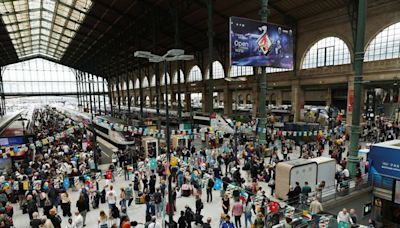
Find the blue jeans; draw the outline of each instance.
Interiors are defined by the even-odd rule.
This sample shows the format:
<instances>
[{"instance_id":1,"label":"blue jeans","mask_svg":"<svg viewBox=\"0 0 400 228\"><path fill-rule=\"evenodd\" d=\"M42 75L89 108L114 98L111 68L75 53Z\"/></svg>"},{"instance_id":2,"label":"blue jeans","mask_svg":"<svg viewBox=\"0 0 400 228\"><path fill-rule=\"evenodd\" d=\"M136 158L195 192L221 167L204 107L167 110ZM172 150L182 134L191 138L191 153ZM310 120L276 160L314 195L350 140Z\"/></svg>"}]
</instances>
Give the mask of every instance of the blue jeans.
<instances>
[{"instance_id":1,"label":"blue jeans","mask_svg":"<svg viewBox=\"0 0 400 228\"><path fill-rule=\"evenodd\" d=\"M248 225L248 221L251 226L252 222L252 216L251 212L249 213L245 213L245 226L246 228L250 227Z\"/></svg>"},{"instance_id":2,"label":"blue jeans","mask_svg":"<svg viewBox=\"0 0 400 228\"><path fill-rule=\"evenodd\" d=\"M154 216L155 214L155 208L153 204L151 203L147 203L146 206L146 215L149 215Z\"/></svg>"},{"instance_id":3,"label":"blue jeans","mask_svg":"<svg viewBox=\"0 0 400 228\"><path fill-rule=\"evenodd\" d=\"M126 200L124 199L123 198L120 202L120 206L124 208L126 208Z\"/></svg>"}]
</instances>

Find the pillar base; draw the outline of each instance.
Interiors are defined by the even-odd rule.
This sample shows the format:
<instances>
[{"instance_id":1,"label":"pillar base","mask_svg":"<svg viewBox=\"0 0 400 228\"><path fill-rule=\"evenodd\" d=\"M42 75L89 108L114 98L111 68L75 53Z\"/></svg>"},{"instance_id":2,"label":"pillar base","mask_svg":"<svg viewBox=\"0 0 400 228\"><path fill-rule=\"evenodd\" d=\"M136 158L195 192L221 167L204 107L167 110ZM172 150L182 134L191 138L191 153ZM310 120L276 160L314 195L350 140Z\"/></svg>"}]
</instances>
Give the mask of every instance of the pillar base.
<instances>
[{"instance_id":1,"label":"pillar base","mask_svg":"<svg viewBox=\"0 0 400 228\"><path fill-rule=\"evenodd\" d=\"M267 133L263 131L266 129L267 122L267 118L258 118L258 123L256 131L258 138L258 143L261 144L265 144L267 142L266 139Z\"/></svg>"}]
</instances>

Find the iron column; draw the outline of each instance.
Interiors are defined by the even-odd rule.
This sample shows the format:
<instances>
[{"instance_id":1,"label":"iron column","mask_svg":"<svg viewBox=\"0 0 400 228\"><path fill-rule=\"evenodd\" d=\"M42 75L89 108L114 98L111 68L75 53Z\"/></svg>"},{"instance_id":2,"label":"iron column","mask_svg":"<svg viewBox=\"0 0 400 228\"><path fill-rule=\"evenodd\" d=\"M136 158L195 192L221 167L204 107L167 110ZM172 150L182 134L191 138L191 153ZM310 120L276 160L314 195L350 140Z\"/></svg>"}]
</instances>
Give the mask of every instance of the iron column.
<instances>
[{"instance_id":1,"label":"iron column","mask_svg":"<svg viewBox=\"0 0 400 228\"><path fill-rule=\"evenodd\" d=\"M119 76L117 76L117 86L116 84L117 92L118 108L118 117L121 113L121 99L120 92L121 88L120 87L120 83Z\"/></svg>"},{"instance_id":2,"label":"iron column","mask_svg":"<svg viewBox=\"0 0 400 228\"><path fill-rule=\"evenodd\" d=\"M168 71L167 67L167 63L168 62L164 61L164 70L165 78L164 76L165 92L166 96L165 101L166 122L166 134L167 154L168 168L170 172L170 174L168 178L168 198L169 212L168 210L169 221L170 225L173 220L173 213L172 206L173 208L172 191L172 176L170 164L171 159L170 142L170 125L169 117L168 96L168 80L167 75L166 75Z\"/></svg>"},{"instance_id":3,"label":"iron column","mask_svg":"<svg viewBox=\"0 0 400 228\"><path fill-rule=\"evenodd\" d=\"M261 129L265 128L267 123L266 118L266 108L265 108L267 89L267 82L266 67L261 67L261 74L259 78L259 94L258 113L259 123L256 129L257 133L258 129ZM268 0L261 0L261 9L259 13L261 17L261 20L263 23L267 23L268 15ZM261 130L261 132L259 132L260 138L260 143L264 143L266 140L266 133L265 133Z\"/></svg>"},{"instance_id":4,"label":"iron column","mask_svg":"<svg viewBox=\"0 0 400 228\"><path fill-rule=\"evenodd\" d=\"M100 87L99 78L97 75L96 77L97 90L98 94L98 107L99 115L101 115L101 102Z\"/></svg>"},{"instance_id":5,"label":"iron column","mask_svg":"<svg viewBox=\"0 0 400 228\"><path fill-rule=\"evenodd\" d=\"M89 94L90 104L91 118L93 122L93 112L94 114L93 110L92 97L92 86L91 86L89 74L87 73L88 82L89 84L88 83L89 89Z\"/></svg>"},{"instance_id":6,"label":"iron column","mask_svg":"<svg viewBox=\"0 0 400 228\"><path fill-rule=\"evenodd\" d=\"M208 83L209 87L209 96L211 96L211 99L205 98L201 99L204 101L207 100L209 109L210 117L213 112L213 62L213 35L214 37L213 28L213 0L208 0L207 9L208 7L208 30L209 58L209 79Z\"/></svg>"},{"instance_id":7,"label":"iron column","mask_svg":"<svg viewBox=\"0 0 400 228\"><path fill-rule=\"evenodd\" d=\"M356 167L359 161L358 156L358 151L360 131L360 121L361 97L363 74L364 48L365 25L367 6L367 0L358 0L358 6L356 38L355 46L354 65L354 102L352 108L352 117L350 142L348 162L348 169L352 177L356 175Z\"/></svg>"}]
</instances>

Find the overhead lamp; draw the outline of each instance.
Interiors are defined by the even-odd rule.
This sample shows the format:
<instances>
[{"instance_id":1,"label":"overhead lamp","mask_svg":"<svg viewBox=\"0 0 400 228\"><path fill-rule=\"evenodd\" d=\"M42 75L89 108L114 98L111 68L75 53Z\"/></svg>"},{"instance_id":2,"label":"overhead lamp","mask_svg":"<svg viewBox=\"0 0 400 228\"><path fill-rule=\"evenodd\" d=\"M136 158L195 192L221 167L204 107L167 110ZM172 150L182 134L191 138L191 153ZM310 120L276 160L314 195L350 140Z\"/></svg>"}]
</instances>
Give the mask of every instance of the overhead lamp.
<instances>
[{"instance_id":1,"label":"overhead lamp","mask_svg":"<svg viewBox=\"0 0 400 228\"><path fill-rule=\"evenodd\" d=\"M172 57L185 55L184 54L185 51L181 49L172 49L168 51L164 56L165 57Z\"/></svg>"},{"instance_id":2,"label":"overhead lamp","mask_svg":"<svg viewBox=\"0 0 400 228\"><path fill-rule=\"evenodd\" d=\"M152 58L157 55L155 55L148 51L135 51L134 53L134 57L145 58Z\"/></svg>"}]
</instances>

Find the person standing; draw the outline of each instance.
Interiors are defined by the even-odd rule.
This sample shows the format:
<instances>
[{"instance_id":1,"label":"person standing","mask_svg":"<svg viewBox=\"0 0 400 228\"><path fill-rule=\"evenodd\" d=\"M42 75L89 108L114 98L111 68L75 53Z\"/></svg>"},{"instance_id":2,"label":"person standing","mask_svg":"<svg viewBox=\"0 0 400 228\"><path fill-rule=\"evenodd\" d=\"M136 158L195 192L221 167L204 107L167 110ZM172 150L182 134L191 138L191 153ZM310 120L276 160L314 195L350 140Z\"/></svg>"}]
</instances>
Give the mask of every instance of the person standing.
<instances>
[{"instance_id":1,"label":"person standing","mask_svg":"<svg viewBox=\"0 0 400 228\"><path fill-rule=\"evenodd\" d=\"M234 224L232 224L230 220L230 216L228 214L227 216L226 214L224 223L222 223L221 228L235 228Z\"/></svg>"},{"instance_id":2,"label":"person standing","mask_svg":"<svg viewBox=\"0 0 400 228\"><path fill-rule=\"evenodd\" d=\"M49 212L49 214L48 218L51 222L53 224L54 228L61 228L62 219L61 218L58 214L57 216L57 212L56 208L52 208Z\"/></svg>"},{"instance_id":3,"label":"person standing","mask_svg":"<svg viewBox=\"0 0 400 228\"><path fill-rule=\"evenodd\" d=\"M85 203L85 198L83 194L84 193L81 193L78 200L76 204L77 210L78 208L78 213L83 219L83 225L86 226L85 224L86 220L86 215L88 210L87 205L86 201ZM74 213L77 215L77 212Z\"/></svg>"},{"instance_id":4,"label":"person standing","mask_svg":"<svg viewBox=\"0 0 400 228\"><path fill-rule=\"evenodd\" d=\"M157 187L156 191L153 196L154 198L155 208L155 212L157 217L161 217L162 211L162 196L160 192L160 189L158 188Z\"/></svg>"},{"instance_id":5,"label":"person standing","mask_svg":"<svg viewBox=\"0 0 400 228\"><path fill-rule=\"evenodd\" d=\"M346 208L343 208L342 211L339 212L337 216L337 219L338 223L343 222L348 223L352 225L353 225L353 222L351 218L349 213L348 213Z\"/></svg>"},{"instance_id":6,"label":"person standing","mask_svg":"<svg viewBox=\"0 0 400 228\"><path fill-rule=\"evenodd\" d=\"M222 208L225 214L229 214L228 213L230 209L230 198L229 200L228 195L225 194L222 200Z\"/></svg>"},{"instance_id":7,"label":"person standing","mask_svg":"<svg viewBox=\"0 0 400 228\"><path fill-rule=\"evenodd\" d=\"M233 205L232 210L232 214L234 217L235 222L235 226L239 228L239 227L241 228L241 217L243 213L243 204L238 199Z\"/></svg>"},{"instance_id":8,"label":"person standing","mask_svg":"<svg viewBox=\"0 0 400 228\"><path fill-rule=\"evenodd\" d=\"M151 194L155 193L156 177L153 173L150 177L149 183L149 187L150 193Z\"/></svg>"},{"instance_id":9,"label":"person standing","mask_svg":"<svg viewBox=\"0 0 400 228\"><path fill-rule=\"evenodd\" d=\"M350 215L351 219L354 224L357 224L358 218L357 214L355 209L350 209Z\"/></svg>"},{"instance_id":10,"label":"person standing","mask_svg":"<svg viewBox=\"0 0 400 228\"><path fill-rule=\"evenodd\" d=\"M76 216L74 223L75 227L78 228L82 228L87 225L84 224L84 219L82 215L80 214L79 210L75 212L75 216Z\"/></svg>"},{"instance_id":11,"label":"person standing","mask_svg":"<svg viewBox=\"0 0 400 228\"><path fill-rule=\"evenodd\" d=\"M304 184L306 185L303 186L301 191L302 195L302 202L300 203L308 204L308 202L309 192L310 194L312 190L307 181L306 180Z\"/></svg>"},{"instance_id":12,"label":"person standing","mask_svg":"<svg viewBox=\"0 0 400 228\"><path fill-rule=\"evenodd\" d=\"M314 197L313 200L310 205L309 209L313 214L317 214L323 211L323 209L322 205L317 198L318 197Z\"/></svg>"},{"instance_id":13,"label":"person standing","mask_svg":"<svg viewBox=\"0 0 400 228\"><path fill-rule=\"evenodd\" d=\"M294 183L296 184L295 188L294 189L294 204L297 205L299 204L300 198L300 197L302 190L300 186L299 182Z\"/></svg>"},{"instance_id":14,"label":"person standing","mask_svg":"<svg viewBox=\"0 0 400 228\"><path fill-rule=\"evenodd\" d=\"M212 191L214 187L214 183L215 185L213 178L209 178L209 180L208 180L206 189L207 195L207 203L210 202L212 202Z\"/></svg>"},{"instance_id":15,"label":"person standing","mask_svg":"<svg viewBox=\"0 0 400 228\"><path fill-rule=\"evenodd\" d=\"M34 219L33 218L33 216L32 216L34 212L38 212L38 208L36 203L33 199L32 195L28 195L27 198L27 209L29 216L30 220Z\"/></svg>"},{"instance_id":16,"label":"person standing","mask_svg":"<svg viewBox=\"0 0 400 228\"><path fill-rule=\"evenodd\" d=\"M148 226L148 228L161 228L161 226L157 221L156 223L156 218L154 215L151 220L151 222Z\"/></svg>"},{"instance_id":17,"label":"person standing","mask_svg":"<svg viewBox=\"0 0 400 228\"><path fill-rule=\"evenodd\" d=\"M181 215L178 220L178 228L185 228L187 227L186 223L185 212L183 211L181 211L180 214Z\"/></svg>"},{"instance_id":18,"label":"person standing","mask_svg":"<svg viewBox=\"0 0 400 228\"><path fill-rule=\"evenodd\" d=\"M201 210L202 210L204 206L202 201L199 195L196 195L196 203L195 201L196 209L196 214L199 215L201 214Z\"/></svg>"},{"instance_id":19,"label":"person standing","mask_svg":"<svg viewBox=\"0 0 400 228\"><path fill-rule=\"evenodd\" d=\"M98 222L99 228L106 228L110 227L108 225L108 218L105 212L104 211L100 211L99 218L98 217Z\"/></svg>"}]
</instances>

